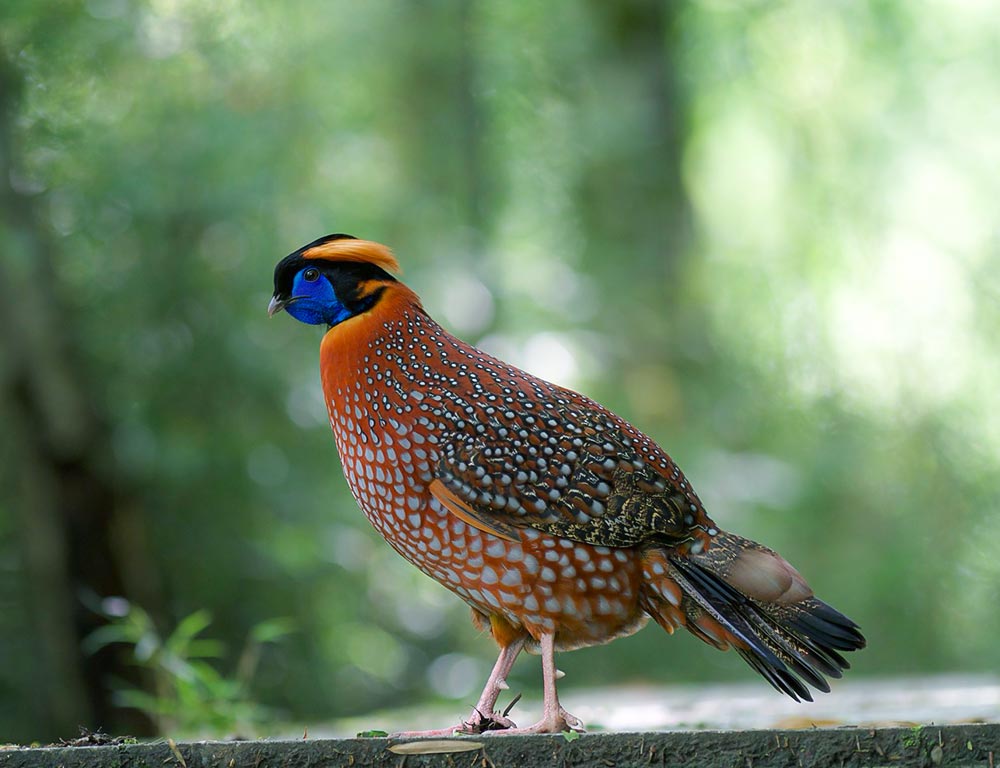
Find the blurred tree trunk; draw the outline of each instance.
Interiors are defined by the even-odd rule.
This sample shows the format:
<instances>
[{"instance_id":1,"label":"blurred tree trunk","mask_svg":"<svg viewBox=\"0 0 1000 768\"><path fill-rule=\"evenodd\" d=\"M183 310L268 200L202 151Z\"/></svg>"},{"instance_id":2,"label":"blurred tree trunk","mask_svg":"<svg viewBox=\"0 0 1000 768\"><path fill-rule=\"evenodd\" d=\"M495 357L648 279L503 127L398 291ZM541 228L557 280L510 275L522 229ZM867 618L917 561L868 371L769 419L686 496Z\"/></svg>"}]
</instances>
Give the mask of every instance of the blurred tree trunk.
<instances>
[{"instance_id":1,"label":"blurred tree trunk","mask_svg":"<svg viewBox=\"0 0 1000 768\"><path fill-rule=\"evenodd\" d=\"M604 47L595 53L601 59L590 66L604 73L611 85L638 83L638 90L607 90L608 108L616 113L616 119L633 121L626 133L632 141L615 143L612 155L602 155L586 169L581 182L580 195L592 237L591 262L597 272L606 271L610 279L623 279L617 260L606 256L627 247L635 251L630 260L637 272L629 270L621 297L633 308L636 304L636 291L648 291L639 306L653 306L661 318L675 306L673 301L663 302L663 291L680 272L679 263L690 242L691 214L682 179L683 148L686 135L686 99L678 75L678 20L687 3L646 0L624 0L615 3L593 2L591 8L603 33ZM614 99L623 97L627 103L616 105ZM623 209L630 211L627 217L619 216Z\"/></svg>"},{"instance_id":2,"label":"blurred tree trunk","mask_svg":"<svg viewBox=\"0 0 1000 768\"><path fill-rule=\"evenodd\" d=\"M408 172L421 180L425 200L433 202L427 240L446 252L450 247L464 254L463 262L479 264L491 222L492 192L484 137L486 116L480 93L479 28L477 0L462 0L454 5L416 4L406 7L404 24L411 30L426 30L406 37L400 49L406 63L401 69L398 101L401 113L410 116L400 142L406 149Z\"/></svg>"},{"instance_id":3,"label":"blurred tree trunk","mask_svg":"<svg viewBox=\"0 0 1000 768\"><path fill-rule=\"evenodd\" d=\"M472 232L470 245L478 262L482 254L488 223L488 194L483 153L484 112L479 96L476 21L475 13L476 5L472 0L465 0L461 4L459 17L461 21L459 72L459 90L461 126L461 151L464 158L466 217Z\"/></svg>"},{"instance_id":4,"label":"blurred tree trunk","mask_svg":"<svg viewBox=\"0 0 1000 768\"><path fill-rule=\"evenodd\" d=\"M589 155L577 189L578 206L588 224L583 271L600 281L606 314L615 320L608 326L618 332L611 360L631 361L626 374L601 397L641 422L652 434L676 427L685 412L685 396L678 370L691 371L704 357L707 346L702 309L691 300L684 281L688 271L685 260L692 251L692 210L683 179L684 148L689 132L689 99L683 79L682 16L691 6L683 1L624 0L610 4L594 0L589 7L600 33L590 66L591 78L597 82L606 117L592 141L604 150Z\"/></svg>"},{"instance_id":5,"label":"blurred tree trunk","mask_svg":"<svg viewBox=\"0 0 1000 768\"><path fill-rule=\"evenodd\" d=\"M28 634L39 639L30 666L33 718L36 740L76 734L77 725L146 733L150 725L144 719L114 710L107 685L111 676L137 683L135 670L126 666L124 649L109 648L88 657L81 650L81 642L102 620L82 603L83 596L121 595L140 600L155 613L155 588L134 595L124 574L147 560L138 517L130 511L129 495L112 471L109 428L97 409L73 342L72 310L60 293L56 252L49 230L42 219L38 198L17 188L17 140L13 129L23 87L20 74L0 49L0 238L6 255L0 265L2 344L0 348L0 403L7 403L3 419L10 448L5 452L16 464L6 468L6 479L13 486L8 494L20 530L24 580L23 605L27 607Z\"/></svg>"}]
</instances>

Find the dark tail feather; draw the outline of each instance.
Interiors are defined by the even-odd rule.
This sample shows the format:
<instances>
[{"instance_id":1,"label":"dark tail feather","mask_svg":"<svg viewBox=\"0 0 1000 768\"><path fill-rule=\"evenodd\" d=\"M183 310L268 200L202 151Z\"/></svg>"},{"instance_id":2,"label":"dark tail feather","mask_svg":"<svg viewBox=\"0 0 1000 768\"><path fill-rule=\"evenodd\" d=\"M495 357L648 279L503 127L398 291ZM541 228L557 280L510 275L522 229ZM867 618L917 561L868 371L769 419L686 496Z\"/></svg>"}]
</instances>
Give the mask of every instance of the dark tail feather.
<instances>
[{"instance_id":1,"label":"dark tail feather","mask_svg":"<svg viewBox=\"0 0 1000 768\"><path fill-rule=\"evenodd\" d=\"M659 583L647 577L654 572L647 569L646 609L667 630L683 625L701 639L722 649L732 647L774 687L796 700L813 700L807 685L827 693L830 689L826 678L840 678L849 665L839 652L863 648L866 642L855 623L812 595L802 578L777 554L748 540L722 532L718 550L697 555L650 551L648 562L661 563L665 572Z\"/></svg>"}]
</instances>

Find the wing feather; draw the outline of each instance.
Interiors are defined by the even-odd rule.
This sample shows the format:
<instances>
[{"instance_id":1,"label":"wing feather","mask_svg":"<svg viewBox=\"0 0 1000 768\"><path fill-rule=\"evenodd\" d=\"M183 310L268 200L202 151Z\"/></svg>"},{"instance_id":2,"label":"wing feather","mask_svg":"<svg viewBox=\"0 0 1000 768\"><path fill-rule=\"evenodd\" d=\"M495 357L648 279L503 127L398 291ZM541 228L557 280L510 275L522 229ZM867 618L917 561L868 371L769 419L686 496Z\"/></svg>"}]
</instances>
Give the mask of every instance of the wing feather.
<instances>
[{"instance_id":1,"label":"wing feather","mask_svg":"<svg viewBox=\"0 0 1000 768\"><path fill-rule=\"evenodd\" d=\"M649 541L676 545L690 540L711 524L698 499L672 461L664 453L651 457L640 452L635 441L647 439L614 415L595 404L591 407L568 406L500 411L442 443L432 491L441 503L472 526L511 539L519 528L534 528L551 534L596 545L626 547Z\"/></svg>"},{"instance_id":2,"label":"wing feather","mask_svg":"<svg viewBox=\"0 0 1000 768\"><path fill-rule=\"evenodd\" d=\"M440 479L435 479L430 484L429 489L433 496L453 514L466 523L479 530L513 542L518 540L508 527L499 521L491 520L459 497L442 483Z\"/></svg>"}]
</instances>

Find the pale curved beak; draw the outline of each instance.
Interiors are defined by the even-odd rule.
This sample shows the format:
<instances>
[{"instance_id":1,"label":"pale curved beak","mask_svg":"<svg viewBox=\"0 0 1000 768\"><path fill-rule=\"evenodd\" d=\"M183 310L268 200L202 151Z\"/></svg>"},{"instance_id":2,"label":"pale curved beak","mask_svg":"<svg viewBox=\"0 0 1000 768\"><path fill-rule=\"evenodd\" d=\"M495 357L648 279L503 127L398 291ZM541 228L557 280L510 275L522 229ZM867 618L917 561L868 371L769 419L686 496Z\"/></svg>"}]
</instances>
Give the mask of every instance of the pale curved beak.
<instances>
[{"instance_id":1,"label":"pale curved beak","mask_svg":"<svg viewBox=\"0 0 1000 768\"><path fill-rule=\"evenodd\" d=\"M277 313L283 310L290 300L285 300L279 299L278 295L274 295L271 299L267 311L269 317L273 317Z\"/></svg>"}]
</instances>

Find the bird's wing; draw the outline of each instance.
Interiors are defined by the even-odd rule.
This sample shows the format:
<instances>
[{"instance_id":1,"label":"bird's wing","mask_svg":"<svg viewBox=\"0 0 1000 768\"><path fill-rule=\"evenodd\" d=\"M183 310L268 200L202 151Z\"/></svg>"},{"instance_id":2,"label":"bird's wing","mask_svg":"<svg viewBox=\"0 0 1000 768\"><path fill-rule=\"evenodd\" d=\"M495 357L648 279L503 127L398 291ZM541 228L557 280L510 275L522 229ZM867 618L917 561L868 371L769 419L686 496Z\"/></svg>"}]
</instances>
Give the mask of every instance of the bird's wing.
<instances>
[{"instance_id":1,"label":"bird's wing","mask_svg":"<svg viewBox=\"0 0 1000 768\"><path fill-rule=\"evenodd\" d=\"M574 405L548 409L536 408L494 414L477 424L475 429L455 434L441 444L435 479L429 488L440 503L469 524L500 537L517 541L519 528L533 528L570 539L603 546L626 547L649 541L676 544L691 540L697 529L711 525L699 502L669 458L660 452L659 467L642 455L625 424L599 406Z\"/></svg>"}]
</instances>

